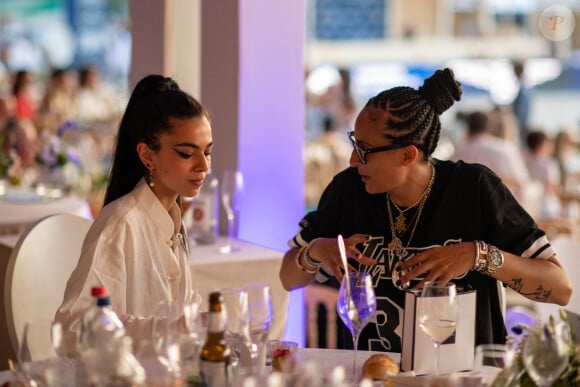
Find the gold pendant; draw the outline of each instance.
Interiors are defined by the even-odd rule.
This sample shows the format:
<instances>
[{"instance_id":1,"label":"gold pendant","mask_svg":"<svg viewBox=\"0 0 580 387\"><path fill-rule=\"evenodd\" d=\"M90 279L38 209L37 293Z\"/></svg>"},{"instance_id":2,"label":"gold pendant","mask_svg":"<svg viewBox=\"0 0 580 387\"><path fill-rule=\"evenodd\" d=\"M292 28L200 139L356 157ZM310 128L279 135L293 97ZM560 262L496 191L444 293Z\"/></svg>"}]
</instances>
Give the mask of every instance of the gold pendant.
<instances>
[{"instance_id":1,"label":"gold pendant","mask_svg":"<svg viewBox=\"0 0 580 387\"><path fill-rule=\"evenodd\" d=\"M389 250L396 256L399 261L403 260L403 259L407 254L406 250L403 246L402 241L398 238L396 237L392 239L392 240L388 245Z\"/></svg>"},{"instance_id":2,"label":"gold pendant","mask_svg":"<svg viewBox=\"0 0 580 387\"><path fill-rule=\"evenodd\" d=\"M400 211L396 219L394 227L396 232L399 234L400 234L405 231L407 227L406 224L406 220L404 214L401 212Z\"/></svg>"}]
</instances>

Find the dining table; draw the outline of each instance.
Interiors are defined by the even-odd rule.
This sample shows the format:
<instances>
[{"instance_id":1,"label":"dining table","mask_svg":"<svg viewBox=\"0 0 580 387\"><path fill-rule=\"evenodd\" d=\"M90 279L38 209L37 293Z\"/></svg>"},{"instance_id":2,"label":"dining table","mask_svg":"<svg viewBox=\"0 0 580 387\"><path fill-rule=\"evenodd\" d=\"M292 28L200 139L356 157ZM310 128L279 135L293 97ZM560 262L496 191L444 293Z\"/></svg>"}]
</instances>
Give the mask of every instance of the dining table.
<instances>
[{"instance_id":1,"label":"dining table","mask_svg":"<svg viewBox=\"0 0 580 387\"><path fill-rule=\"evenodd\" d=\"M278 380L284 381L282 385L308 386L313 384L313 379L318 383L331 386L334 381L342 380L345 385L382 387L386 385L396 387L420 386L427 387L481 387L488 386L500 369L491 367L482 372L471 371L459 372L437 376L429 375L416 375L412 372L404 372L397 375L385 375L384 379L362 383L362 368L365 361L371 356L379 353L390 356L397 364L400 360L400 353L394 353L357 350L357 363L353 373L353 351L341 349L307 348L297 348L295 367L291 373L279 374ZM59 370L63 379L59 384L59 387L71 387L75 385L74 380L78 360L65 358L59 361ZM234 383L234 386L250 385L280 385L266 383L274 383L272 376L277 375L268 364L264 369L264 373L257 378L257 384L244 384L243 379L238 383ZM28 366L35 373L41 372L51 366L51 361L37 361ZM0 385L15 380L16 376L11 370L0 371ZM147 362L143 362L147 376L154 375L156 368L148 368ZM384 383L390 380L390 384Z\"/></svg>"},{"instance_id":2,"label":"dining table","mask_svg":"<svg viewBox=\"0 0 580 387\"><path fill-rule=\"evenodd\" d=\"M220 253L220 247L227 243L227 238L219 236L215 243L207 245L191 245L189 262L195 288L200 294L203 301L202 310L207 307L208 294L213 290L229 287L242 287L253 282L267 283L270 287L273 310L273 319L268 336L269 339L281 339L284 335L287 318L287 311L289 303L289 293L282 287L278 274L283 256L283 252L241 240L235 240L240 250L233 253L226 254ZM8 235L0 235L0 278L4 278L10 256L19 239L19 234L10 234ZM0 370L7 367L6 360L12 353L9 346L0 346ZM4 317L0 321L0 342L9 343L8 333ZM0 286L0 299L3 300L4 289ZM4 306L2 302L1 315L5 316Z\"/></svg>"},{"instance_id":3,"label":"dining table","mask_svg":"<svg viewBox=\"0 0 580 387\"><path fill-rule=\"evenodd\" d=\"M285 331L289 301L289 292L284 289L279 278L279 274L284 252L241 240L236 240L238 251L230 253L221 253L222 248L228 241L227 237L219 236L215 243L206 245L192 245L190 251L190 257L189 261L194 285L202 297L204 305L202 309L207 306L208 295L211 291L223 288L242 288L250 283L255 282L269 284L273 309L273 320L268 337L272 339L281 339Z\"/></svg>"},{"instance_id":4,"label":"dining table","mask_svg":"<svg viewBox=\"0 0 580 387\"><path fill-rule=\"evenodd\" d=\"M39 220L49 215L61 213L68 213L92 219L92 216L89 204L84 198L73 195L66 195L56 198L50 198L35 191L30 189L15 189L7 189L0 197L0 235L18 235L25 231L27 227Z\"/></svg>"}]
</instances>

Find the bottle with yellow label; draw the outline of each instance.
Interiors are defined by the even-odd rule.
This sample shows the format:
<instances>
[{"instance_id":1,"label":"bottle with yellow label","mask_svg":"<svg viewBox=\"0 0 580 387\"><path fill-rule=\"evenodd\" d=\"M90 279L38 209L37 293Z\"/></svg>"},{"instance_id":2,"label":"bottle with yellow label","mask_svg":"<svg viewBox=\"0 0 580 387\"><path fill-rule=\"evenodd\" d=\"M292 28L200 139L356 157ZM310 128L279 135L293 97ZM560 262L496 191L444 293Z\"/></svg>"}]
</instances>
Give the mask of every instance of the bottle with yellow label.
<instances>
[{"instance_id":1,"label":"bottle with yellow label","mask_svg":"<svg viewBox=\"0 0 580 387\"><path fill-rule=\"evenodd\" d=\"M231 359L231 349L227 344L225 338L225 333L227 321L227 316L225 308L223 304L223 298L220 292L212 292L209 296L209 315L207 337L200 354L200 374L203 385L209 387L224 387L233 385L233 377Z\"/></svg>"}]
</instances>

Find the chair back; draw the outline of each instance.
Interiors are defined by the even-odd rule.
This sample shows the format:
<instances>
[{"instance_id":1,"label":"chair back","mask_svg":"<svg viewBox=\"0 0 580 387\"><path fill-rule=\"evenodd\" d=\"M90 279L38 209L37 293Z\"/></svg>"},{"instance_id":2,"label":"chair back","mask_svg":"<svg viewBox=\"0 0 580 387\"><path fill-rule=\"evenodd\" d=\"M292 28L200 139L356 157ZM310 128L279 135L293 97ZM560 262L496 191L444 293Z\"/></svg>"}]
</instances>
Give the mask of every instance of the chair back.
<instances>
[{"instance_id":1,"label":"chair back","mask_svg":"<svg viewBox=\"0 0 580 387\"><path fill-rule=\"evenodd\" d=\"M327 286L311 284L304 288L304 293L306 309L307 325L307 341L308 347L316 348L320 347L319 340L319 333L325 331L326 335L326 348L336 348L337 340L337 314L336 310L338 298L338 290ZM326 324L323 326L319 326L319 315L318 310L321 305L326 310Z\"/></svg>"},{"instance_id":2,"label":"chair back","mask_svg":"<svg viewBox=\"0 0 580 387\"><path fill-rule=\"evenodd\" d=\"M580 260L578 256L580 249L580 240L576 237L562 235L556 237L550 242L556 251L557 257L570 279L573 285L580 283ZM536 307L538 314L542 321L546 321L552 315L557 318L559 316L558 312L561 306L555 304L537 303ZM566 310L580 314L580 293L574 291L569 302L565 307Z\"/></svg>"},{"instance_id":3,"label":"chair back","mask_svg":"<svg viewBox=\"0 0 580 387\"><path fill-rule=\"evenodd\" d=\"M53 320L56 311L62 302L66 284L79 259L83 240L92 223L89 219L70 214L58 214L43 218L28 228L20 237L9 258L4 284L4 302L8 334L14 353L18 353L22 338L25 323L47 323ZM46 357L46 345L50 345L50 340L43 342L31 342L29 349L32 360L39 360Z\"/></svg>"}]
</instances>

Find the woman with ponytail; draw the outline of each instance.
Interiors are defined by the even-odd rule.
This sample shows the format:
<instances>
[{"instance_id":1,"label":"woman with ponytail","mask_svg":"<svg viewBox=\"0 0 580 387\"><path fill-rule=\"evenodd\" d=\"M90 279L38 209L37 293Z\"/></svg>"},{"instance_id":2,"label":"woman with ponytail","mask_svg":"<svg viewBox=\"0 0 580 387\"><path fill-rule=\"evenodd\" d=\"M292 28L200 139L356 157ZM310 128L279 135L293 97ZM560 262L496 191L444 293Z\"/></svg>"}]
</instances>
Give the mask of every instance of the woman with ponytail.
<instances>
[{"instance_id":1,"label":"woman with ponytail","mask_svg":"<svg viewBox=\"0 0 580 387\"><path fill-rule=\"evenodd\" d=\"M213 142L209 115L200 103L181 89L173 79L159 75L149 75L142 79L134 88L120 124L104 205L85 238L78 264L67 284L63 302L56 314L55 320L62 323L69 340L77 334L79 319L87 308L95 302L91 298L91 287L104 285L111 300L112 306L123 322L127 333L135 339L151 336L156 316L155 311L160 303L174 301L179 304L188 303L195 299L188 260L188 240L181 220L180 201L182 196L193 196L197 194L210 167Z\"/></svg>"}]
</instances>

